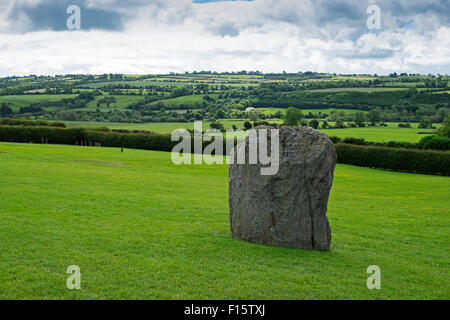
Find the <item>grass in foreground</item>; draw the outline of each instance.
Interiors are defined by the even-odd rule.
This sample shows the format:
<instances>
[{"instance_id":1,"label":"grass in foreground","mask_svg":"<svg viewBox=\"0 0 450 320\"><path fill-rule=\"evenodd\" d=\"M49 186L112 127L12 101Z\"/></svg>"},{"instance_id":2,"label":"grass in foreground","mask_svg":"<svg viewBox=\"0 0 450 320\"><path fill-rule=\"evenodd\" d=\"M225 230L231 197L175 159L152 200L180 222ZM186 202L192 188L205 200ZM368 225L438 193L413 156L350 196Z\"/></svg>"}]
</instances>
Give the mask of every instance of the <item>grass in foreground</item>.
<instances>
[{"instance_id":1,"label":"grass in foreground","mask_svg":"<svg viewBox=\"0 0 450 320\"><path fill-rule=\"evenodd\" d=\"M339 165L329 205L329 217L333 233L331 252L309 252L257 245L231 239L229 231L226 166L176 166L171 163L169 153L127 150L122 155L118 149L0 143L0 244L0 299L304 299L450 299L449 253L450 233L450 178L444 177L403 174ZM66 288L66 270L69 265L79 265L82 271L82 290L72 292ZM382 290L371 291L366 288L366 268L371 265L379 265L382 272Z\"/></svg>"}]
</instances>

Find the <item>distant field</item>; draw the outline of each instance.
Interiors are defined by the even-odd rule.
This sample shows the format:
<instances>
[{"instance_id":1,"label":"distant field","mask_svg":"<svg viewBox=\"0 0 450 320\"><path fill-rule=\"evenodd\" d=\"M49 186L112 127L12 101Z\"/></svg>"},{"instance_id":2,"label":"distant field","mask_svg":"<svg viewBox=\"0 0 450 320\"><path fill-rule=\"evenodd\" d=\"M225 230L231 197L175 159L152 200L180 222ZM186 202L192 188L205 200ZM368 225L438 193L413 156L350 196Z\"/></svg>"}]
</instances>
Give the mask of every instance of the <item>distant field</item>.
<instances>
[{"instance_id":1,"label":"distant field","mask_svg":"<svg viewBox=\"0 0 450 320\"><path fill-rule=\"evenodd\" d=\"M117 81L105 82L91 83L80 85L79 87L87 88L96 89L103 87L107 85L128 85L136 87L144 87L153 85L156 86L178 86L195 85L203 83L213 85L219 85L223 84L231 86L251 86L258 85L258 83L228 83L227 81L233 82L233 80L229 80L223 79L222 81L218 81L213 79L205 79L203 80L192 78L191 81L179 80L181 81L167 80L163 80L159 81L152 79L145 80L141 81Z\"/></svg>"},{"instance_id":2,"label":"distant field","mask_svg":"<svg viewBox=\"0 0 450 320\"><path fill-rule=\"evenodd\" d=\"M382 86L385 87L393 87L391 86L400 87L415 87L419 85L423 85L426 83L422 82L390 82L386 83L383 83Z\"/></svg>"},{"instance_id":3,"label":"distant field","mask_svg":"<svg viewBox=\"0 0 450 320\"><path fill-rule=\"evenodd\" d=\"M350 109L335 109L331 108L329 109L303 109L301 110L304 115L309 113L310 112L313 114L318 114L320 113L325 114L329 114L334 111L339 112L343 111L347 114L353 114L362 110ZM269 115L270 114L274 114L280 110L283 114L286 110L286 108L260 108L262 109L257 109L255 110L260 110L264 113ZM366 113L368 112L364 111L362 112Z\"/></svg>"},{"instance_id":4,"label":"distant field","mask_svg":"<svg viewBox=\"0 0 450 320\"><path fill-rule=\"evenodd\" d=\"M179 86L186 85L186 83L174 82L169 82L149 81L113 81L109 82L103 82L84 84L79 87L86 87L94 89L97 89L103 87L107 85L127 85L137 87L145 87L151 85L158 85L165 86L172 85Z\"/></svg>"},{"instance_id":5,"label":"distant field","mask_svg":"<svg viewBox=\"0 0 450 320\"><path fill-rule=\"evenodd\" d=\"M405 142L416 142L428 135L419 134L419 132L428 132L433 130L418 129L418 124L412 124L413 128L398 128L398 123L389 123L387 127L376 127L336 129L319 130L330 136L336 136L342 138L352 137L353 138L363 138L367 141L376 142L402 141ZM107 123L85 122L65 122L70 127L76 126L87 127L107 127L111 129L139 130L150 131L161 133L170 134L177 129L193 129L193 123L147 123L143 124L121 123ZM244 120L222 120L218 121L224 124L225 128L230 129L234 125L243 130ZM209 129L209 122L203 122L203 129ZM275 123L281 123L280 119L271 119L268 121ZM245 137L245 134L240 135ZM441 125L434 125L438 127Z\"/></svg>"},{"instance_id":6,"label":"distant field","mask_svg":"<svg viewBox=\"0 0 450 320\"><path fill-rule=\"evenodd\" d=\"M349 137L354 138L363 138L367 141L374 142L387 142L391 141L414 142L418 142L427 135L419 134L419 132L429 132L434 130L417 129L418 124L413 124L414 128L398 128L398 124L389 123L389 127L375 127L357 128L335 129L319 130L330 136L336 136L341 138L345 138Z\"/></svg>"},{"instance_id":7,"label":"distant field","mask_svg":"<svg viewBox=\"0 0 450 320\"><path fill-rule=\"evenodd\" d=\"M433 94L442 94L447 93L445 94L450 94L450 90L446 91L433 92Z\"/></svg>"},{"instance_id":8,"label":"distant field","mask_svg":"<svg viewBox=\"0 0 450 320\"><path fill-rule=\"evenodd\" d=\"M191 95L189 96L184 96L171 99L160 100L152 103L153 105L157 104L161 102L168 106L172 107L176 107L182 104L189 105L200 104L203 102L203 98L207 95ZM216 94L210 94L209 96L213 98L216 98L220 95Z\"/></svg>"},{"instance_id":9,"label":"distant field","mask_svg":"<svg viewBox=\"0 0 450 320\"><path fill-rule=\"evenodd\" d=\"M96 148L65 146L0 143L0 218L0 299L245 299L450 299L449 246L450 241L449 202L450 178L389 172L338 165L328 207L328 215L332 231L332 246L329 252L304 251L258 245L232 239L229 226L228 191L228 167L224 165L173 165L170 153L130 150L121 153L118 148ZM372 265L380 266L382 276L381 290L368 290L366 269ZM67 267L75 264L81 268L81 290L67 290Z\"/></svg>"},{"instance_id":10,"label":"distant field","mask_svg":"<svg viewBox=\"0 0 450 320\"><path fill-rule=\"evenodd\" d=\"M85 122L64 122L70 127L107 127L111 129L139 130L156 132L166 134L171 134L174 130L181 129L193 129L194 125L192 122L188 123L147 123L143 124L121 123L107 123ZM223 120L222 122L226 128L231 129L233 125L235 125L242 129L245 121L243 120ZM203 122L203 130L209 129L209 122Z\"/></svg>"},{"instance_id":11,"label":"distant field","mask_svg":"<svg viewBox=\"0 0 450 320\"><path fill-rule=\"evenodd\" d=\"M369 88L333 88L325 89L309 90L307 91L314 92L331 92L329 93L336 92L383 92L402 91L407 89L405 88L391 88L375 87L371 87Z\"/></svg>"},{"instance_id":12,"label":"distant field","mask_svg":"<svg viewBox=\"0 0 450 320\"><path fill-rule=\"evenodd\" d=\"M48 101L58 101L63 99L72 98L76 97L76 94L59 95L44 95L41 94L37 95L20 95L0 96L0 103L11 103L11 108L16 111L22 107L27 106L33 103Z\"/></svg>"},{"instance_id":13,"label":"distant field","mask_svg":"<svg viewBox=\"0 0 450 320\"><path fill-rule=\"evenodd\" d=\"M84 110L95 110L97 107L97 102L102 99L106 97L113 97L115 98L117 102L115 103L111 103L109 108L106 104L101 104L101 110L103 111L107 111L110 109L118 108L119 109L123 109L127 107L131 104L140 101L144 100L143 96L136 95L138 96L130 95L105 95L101 96L97 96L95 100L88 103L87 108L81 109Z\"/></svg>"}]
</instances>

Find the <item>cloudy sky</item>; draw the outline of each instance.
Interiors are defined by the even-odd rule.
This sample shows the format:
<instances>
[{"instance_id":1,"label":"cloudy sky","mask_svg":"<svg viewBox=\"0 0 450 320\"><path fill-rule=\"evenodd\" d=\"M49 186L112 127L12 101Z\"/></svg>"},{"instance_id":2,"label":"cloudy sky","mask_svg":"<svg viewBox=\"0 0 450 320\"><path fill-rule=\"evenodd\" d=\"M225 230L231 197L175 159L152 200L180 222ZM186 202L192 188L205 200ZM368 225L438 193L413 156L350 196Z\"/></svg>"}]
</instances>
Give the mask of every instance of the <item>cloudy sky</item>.
<instances>
[{"instance_id":1,"label":"cloudy sky","mask_svg":"<svg viewBox=\"0 0 450 320\"><path fill-rule=\"evenodd\" d=\"M89 73L93 74L112 73L145 74L208 70L219 71L257 70L265 72L289 72L308 71L346 73L371 73L386 74L392 72L450 74L450 0L248 0L244 1L180 0L0 0L0 76L38 74ZM67 30L67 7L77 5L81 11L81 30ZM377 5L380 9L381 29L368 28L367 20L372 21L373 13L367 13L368 6Z\"/></svg>"}]
</instances>

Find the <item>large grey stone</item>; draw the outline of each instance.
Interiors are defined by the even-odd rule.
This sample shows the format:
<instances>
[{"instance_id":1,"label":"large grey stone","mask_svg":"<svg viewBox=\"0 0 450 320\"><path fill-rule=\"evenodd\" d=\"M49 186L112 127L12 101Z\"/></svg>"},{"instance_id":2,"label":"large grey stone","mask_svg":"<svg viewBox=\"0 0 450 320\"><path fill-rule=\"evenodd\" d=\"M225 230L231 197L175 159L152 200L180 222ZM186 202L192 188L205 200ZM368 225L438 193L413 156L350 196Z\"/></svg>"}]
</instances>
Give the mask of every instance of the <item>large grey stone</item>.
<instances>
[{"instance_id":1,"label":"large grey stone","mask_svg":"<svg viewBox=\"0 0 450 320\"><path fill-rule=\"evenodd\" d=\"M331 231L326 214L329 196L333 181L337 157L333 143L326 135L308 127L281 127L279 132L280 148L280 164L278 173L271 176L261 176L261 164L230 164L229 173L229 199L231 232L234 238L256 243L291 248L313 250L328 250L331 243ZM245 152L248 160L249 146L247 137ZM268 128L260 127L256 131ZM232 154L236 154L237 146Z\"/></svg>"}]
</instances>

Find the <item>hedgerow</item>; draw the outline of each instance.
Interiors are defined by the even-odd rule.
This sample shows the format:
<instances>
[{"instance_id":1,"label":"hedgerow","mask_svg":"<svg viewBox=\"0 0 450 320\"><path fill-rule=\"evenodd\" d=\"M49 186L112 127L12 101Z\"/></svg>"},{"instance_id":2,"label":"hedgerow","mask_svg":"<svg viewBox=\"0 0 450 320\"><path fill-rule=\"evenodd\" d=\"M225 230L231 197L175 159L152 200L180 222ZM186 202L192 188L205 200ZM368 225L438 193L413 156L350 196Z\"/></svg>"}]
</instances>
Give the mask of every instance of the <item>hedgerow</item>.
<instances>
[{"instance_id":1,"label":"hedgerow","mask_svg":"<svg viewBox=\"0 0 450 320\"><path fill-rule=\"evenodd\" d=\"M383 169L401 172L441 175L450 176L450 153L437 151L426 150L400 149L381 147L363 146L344 144L340 143L335 145L339 163L371 168Z\"/></svg>"},{"instance_id":2,"label":"hedgerow","mask_svg":"<svg viewBox=\"0 0 450 320\"><path fill-rule=\"evenodd\" d=\"M171 135L148 132L133 133L112 131L106 128L95 130L87 128L63 128L44 126L18 126L0 125L0 141L6 142L59 144L88 146L95 145L100 145L104 147L121 147L133 149L140 149L170 152L179 141L171 141ZM331 138L335 144L338 157L338 163L403 172L441 175L450 176L450 152L412 149L367 145L357 145L365 142L358 139L346 139L343 144L341 139ZM205 141L202 143L203 149L211 142ZM192 138L192 152L194 152L193 146L194 142ZM400 147L403 143L398 143ZM226 142L224 138L224 146Z\"/></svg>"}]
</instances>

